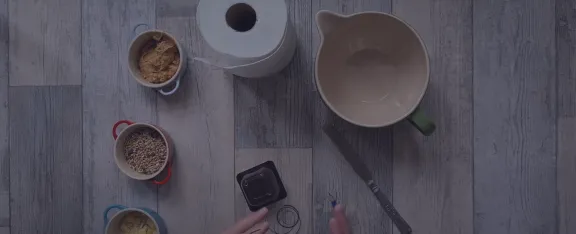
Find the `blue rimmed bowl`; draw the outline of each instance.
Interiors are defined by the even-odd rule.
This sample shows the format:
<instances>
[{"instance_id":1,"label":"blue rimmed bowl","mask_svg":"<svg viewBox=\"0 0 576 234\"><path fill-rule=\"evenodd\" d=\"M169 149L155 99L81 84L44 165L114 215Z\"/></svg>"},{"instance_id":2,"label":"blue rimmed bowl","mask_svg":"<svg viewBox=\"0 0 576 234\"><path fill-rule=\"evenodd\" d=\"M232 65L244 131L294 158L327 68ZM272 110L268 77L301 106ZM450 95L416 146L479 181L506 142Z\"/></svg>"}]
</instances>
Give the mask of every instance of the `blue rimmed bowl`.
<instances>
[{"instance_id":1,"label":"blue rimmed bowl","mask_svg":"<svg viewBox=\"0 0 576 234\"><path fill-rule=\"evenodd\" d=\"M120 227L123 220L129 213L136 212L149 218L154 224L156 228L156 232L153 234L167 234L167 229L165 224L162 218L154 211L150 209L144 208L131 208L121 205L112 205L106 208L103 215L104 221L104 234L122 234ZM111 218L108 218L110 211L115 209L118 210Z\"/></svg>"}]
</instances>

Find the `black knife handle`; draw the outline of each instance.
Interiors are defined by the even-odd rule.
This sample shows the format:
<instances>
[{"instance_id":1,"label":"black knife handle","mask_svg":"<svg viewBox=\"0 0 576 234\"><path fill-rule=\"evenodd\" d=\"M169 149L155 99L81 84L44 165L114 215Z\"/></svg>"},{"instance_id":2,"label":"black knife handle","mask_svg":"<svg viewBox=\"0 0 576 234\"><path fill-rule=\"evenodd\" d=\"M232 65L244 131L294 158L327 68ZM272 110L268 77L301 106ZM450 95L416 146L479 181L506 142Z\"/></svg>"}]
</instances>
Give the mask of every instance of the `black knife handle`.
<instances>
[{"instance_id":1,"label":"black knife handle","mask_svg":"<svg viewBox=\"0 0 576 234\"><path fill-rule=\"evenodd\" d=\"M382 206L384 210L398 229L401 234L411 234L412 230L408 223L403 219L390 201L387 197L379 188L373 181L369 181L367 185L372 191L375 195L377 199Z\"/></svg>"}]
</instances>

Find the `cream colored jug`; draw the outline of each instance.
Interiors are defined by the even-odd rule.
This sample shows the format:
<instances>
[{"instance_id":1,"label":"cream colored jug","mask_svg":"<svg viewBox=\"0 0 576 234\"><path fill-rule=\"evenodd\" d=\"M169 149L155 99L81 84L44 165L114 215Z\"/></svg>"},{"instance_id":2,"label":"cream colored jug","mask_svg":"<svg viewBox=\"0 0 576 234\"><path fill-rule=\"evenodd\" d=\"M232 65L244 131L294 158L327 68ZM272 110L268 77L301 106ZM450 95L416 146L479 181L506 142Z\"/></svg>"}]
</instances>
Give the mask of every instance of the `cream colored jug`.
<instances>
[{"instance_id":1,"label":"cream colored jug","mask_svg":"<svg viewBox=\"0 0 576 234\"><path fill-rule=\"evenodd\" d=\"M420 131L425 135L430 135L435 129L435 124L426 118L418 106L425 93L429 80L429 61L425 46L416 31L403 21L392 15L379 12L363 12L346 16L323 10L317 13L316 20L321 39L320 47L316 58L315 71L316 84L323 99L329 108L338 115L349 122L363 127L382 127L391 125L406 118Z\"/></svg>"}]
</instances>

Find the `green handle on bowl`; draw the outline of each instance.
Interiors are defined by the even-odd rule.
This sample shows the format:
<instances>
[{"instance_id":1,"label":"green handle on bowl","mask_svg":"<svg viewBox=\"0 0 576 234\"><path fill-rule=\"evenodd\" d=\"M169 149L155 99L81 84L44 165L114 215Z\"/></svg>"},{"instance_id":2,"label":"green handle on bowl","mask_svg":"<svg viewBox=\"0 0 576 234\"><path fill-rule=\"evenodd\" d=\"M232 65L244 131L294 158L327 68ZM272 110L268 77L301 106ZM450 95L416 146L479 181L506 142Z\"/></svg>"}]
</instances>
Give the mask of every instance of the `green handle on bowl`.
<instances>
[{"instance_id":1,"label":"green handle on bowl","mask_svg":"<svg viewBox=\"0 0 576 234\"><path fill-rule=\"evenodd\" d=\"M432 134L435 130L436 129L436 125L429 119L425 116L423 112L420 108L416 108L407 118L407 120L423 134L423 135L428 136Z\"/></svg>"}]
</instances>

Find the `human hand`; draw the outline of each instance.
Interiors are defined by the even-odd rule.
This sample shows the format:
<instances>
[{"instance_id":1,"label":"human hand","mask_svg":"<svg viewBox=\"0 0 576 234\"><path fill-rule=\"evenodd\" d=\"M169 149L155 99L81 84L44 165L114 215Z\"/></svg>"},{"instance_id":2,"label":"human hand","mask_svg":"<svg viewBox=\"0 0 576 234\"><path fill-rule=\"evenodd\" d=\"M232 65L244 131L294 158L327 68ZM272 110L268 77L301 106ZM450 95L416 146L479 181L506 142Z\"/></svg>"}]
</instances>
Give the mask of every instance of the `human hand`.
<instances>
[{"instance_id":1,"label":"human hand","mask_svg":"<svg viewBox=\"0 0 576 234\"><path fill-rule=\"evenodd\" d=\"M330 219L329 224L331 234L350 234L350 231L347 219L345 215L345 210L343 205L339 204L334 207L333 212L333 217Z\"/></svg>"},{"instance_id":2,"label":"human hand","mask_svg":"<svg viewBox=\"0 0 576 234\"><path fill-rule=\"evenodd\" d=\"M267 232L269 228L269 224L266 222L262 222L268 212L268 208L263 208L255 212L250 214L226 230L221 234L263 234Z\"/></svg>"}]
</instances>

